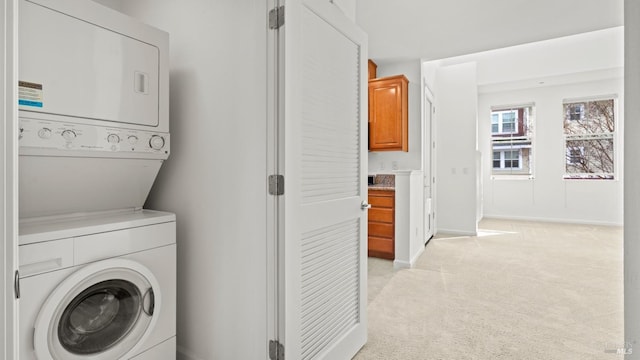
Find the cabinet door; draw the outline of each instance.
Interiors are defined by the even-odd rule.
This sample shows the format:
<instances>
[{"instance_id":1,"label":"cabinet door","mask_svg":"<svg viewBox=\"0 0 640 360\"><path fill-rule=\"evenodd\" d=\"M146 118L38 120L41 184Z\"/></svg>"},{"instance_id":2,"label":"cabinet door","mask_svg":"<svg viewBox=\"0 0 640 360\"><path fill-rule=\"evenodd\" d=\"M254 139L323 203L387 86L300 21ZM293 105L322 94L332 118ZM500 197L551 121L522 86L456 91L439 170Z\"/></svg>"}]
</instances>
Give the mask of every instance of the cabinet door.
<instances>
[{"instance_id":1,"label":"cabinet door","mask_svg":"<svg viewBox=\"0 0 640 360\"><path fill-rule=\"evenodd\" d=\"M395 257L395 204L395 195L393 191L376 191L369 193L368 200L372 207L369 211L368 226L368 256L393 260Z\"/></svg>"},{"instance_id":2,"label":"cabinet door","mask_svg":"<svg viewBox=\"0 0 640 360\"><path fill-rule=\"evenodd\" d=\"M370 151L408 151L408 80L402 75L397 76L370 80L369 82Z\"/></svg>"},{"instance_id":3,"label":"cabinet door","mask_svg":"<svg viewBox=\"0 0 640 360\"><path fill-rule=\"evenodd\" d=\"M377 65L373 61L369 59L368 62L368 78L369 80L374 79L377 77Z\"/></svg>"}]
</instances>

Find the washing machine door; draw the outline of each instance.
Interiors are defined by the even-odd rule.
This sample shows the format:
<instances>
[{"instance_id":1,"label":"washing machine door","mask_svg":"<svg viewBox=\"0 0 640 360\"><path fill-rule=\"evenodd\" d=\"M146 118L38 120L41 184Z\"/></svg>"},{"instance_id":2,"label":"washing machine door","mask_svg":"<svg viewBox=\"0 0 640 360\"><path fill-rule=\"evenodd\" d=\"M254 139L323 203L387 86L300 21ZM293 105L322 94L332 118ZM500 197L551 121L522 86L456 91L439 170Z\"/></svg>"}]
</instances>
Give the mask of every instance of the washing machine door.
<instances>
[{"instance_id":1,"label":"washing machine door","mask_svg":"<svg viewBox=\"0 0 640 360\"><path fill-rule=\"evenodd\" d=\"M53 292L40 311L35 322L34 347L38 359L90 359L95 360L112 359L127 359L135 354L155 325L161 302L158 283L151 271L139 263L125 259L110 259L85 266L64 280Z\"/></svg>"}]
</instances>

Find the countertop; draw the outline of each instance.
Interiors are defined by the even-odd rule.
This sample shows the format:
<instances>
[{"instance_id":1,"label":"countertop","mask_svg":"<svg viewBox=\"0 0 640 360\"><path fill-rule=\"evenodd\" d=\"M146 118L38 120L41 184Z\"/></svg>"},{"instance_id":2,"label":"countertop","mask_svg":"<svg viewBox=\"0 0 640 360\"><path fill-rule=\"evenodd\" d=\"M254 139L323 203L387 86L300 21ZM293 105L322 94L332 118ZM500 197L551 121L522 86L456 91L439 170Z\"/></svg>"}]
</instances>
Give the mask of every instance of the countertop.
<instances>
[{"instance_id":1,"label":"countertop","mask_svg":"<svg viewBox=\"0 0 640 360\"><path fill-rule=\"evenodd\" d=\"M375 184L373 185L368 185L368 190L371 191L371 190L378 191L395 191L395 187L387 184Z\"/></svg>"},{"instance_id":2,"label":"countertop","mask_svg":"<svg viewBox=\"0 0 640 360\"><path fill-rule=\"evenodd\" d=\"M395 175L391 174L377 174L374 178L374 185L368 185L368 190L389 191L395 191Z\"/></svg>"}]
</instances>

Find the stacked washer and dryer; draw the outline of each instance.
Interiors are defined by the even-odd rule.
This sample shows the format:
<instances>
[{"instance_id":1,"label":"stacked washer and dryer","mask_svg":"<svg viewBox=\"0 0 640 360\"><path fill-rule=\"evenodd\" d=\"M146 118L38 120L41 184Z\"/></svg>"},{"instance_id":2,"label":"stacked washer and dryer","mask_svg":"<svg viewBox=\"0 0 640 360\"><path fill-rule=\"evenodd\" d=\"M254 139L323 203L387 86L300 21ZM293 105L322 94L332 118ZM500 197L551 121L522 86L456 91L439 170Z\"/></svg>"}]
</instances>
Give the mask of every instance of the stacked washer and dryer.
<instances>
[{"instance_id":1,"label":"stacked washer and dryer","mask_svg":"<svg viewBox=\"0 0 640 360\"><path fill-rule=\"evenodd\" d=\"M19 193L20 220L19 243L19 278L16 282L20 298L20 359L129 359L144 360L175 359L176 269L175 214L141 209L163 162L169 156L168 89L168 34L91 1L81 0L21 0L19 10L19 120L20 124Z\"/></svg>"}]
</instances>

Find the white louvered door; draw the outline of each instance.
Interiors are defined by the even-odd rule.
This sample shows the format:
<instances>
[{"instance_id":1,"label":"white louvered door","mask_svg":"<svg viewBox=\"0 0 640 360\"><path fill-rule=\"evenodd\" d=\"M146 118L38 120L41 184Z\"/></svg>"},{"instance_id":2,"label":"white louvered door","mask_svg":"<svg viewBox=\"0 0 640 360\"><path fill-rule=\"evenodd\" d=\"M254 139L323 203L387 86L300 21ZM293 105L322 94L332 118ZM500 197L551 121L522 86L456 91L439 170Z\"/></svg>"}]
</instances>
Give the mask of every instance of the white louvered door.
<instances>
[{"instance_id":1,"label":"white louvered door","mask_svg":"<svg viewBox=\"0 0 640 360\"><path fill-rule=\"evenodd\" d=\"M367 93L366 36L334 5L327 0L280 0L285 7L285 24L280 29L280 94L284 99L279 117L280 139L280 170L285 179L285 192L281 202L280 261L279 336L287 359L325 359L332 360L349 359L366 343L366 251L367 211L360 205L368 199L365 183L367 161L366 140Z\"/></svg>"}]
</instances>

